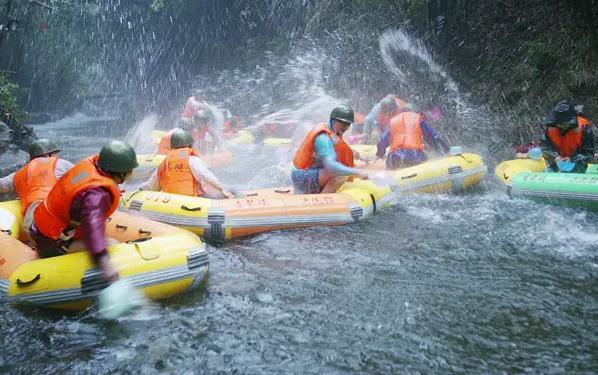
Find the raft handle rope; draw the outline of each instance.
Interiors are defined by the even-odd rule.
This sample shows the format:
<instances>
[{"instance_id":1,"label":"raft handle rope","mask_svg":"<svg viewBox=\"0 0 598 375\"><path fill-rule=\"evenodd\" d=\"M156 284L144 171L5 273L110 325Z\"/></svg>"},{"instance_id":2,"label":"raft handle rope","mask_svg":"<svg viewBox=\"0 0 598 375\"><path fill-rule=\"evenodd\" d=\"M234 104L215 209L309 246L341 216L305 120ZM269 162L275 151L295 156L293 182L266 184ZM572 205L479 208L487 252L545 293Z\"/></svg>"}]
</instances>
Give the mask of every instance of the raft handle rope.
<instances>
[{"instance_id":1,"label":"raft handle rope","mask_svg":"<svg viewBox=\"0 0 598 375\"><path fill-rule=\"evenodd\" d=\"M202 209L202 207L201 206L197 207L188 207L185 205L181 205L180 207L182 210L194 212L197 211L201 211Z\"/></svg>"},{"instance_id":2,"label":"raft handle rope","mask_svg":"<svg viewBox=\"0 0 598 375\"><path fill-rule=\"evenodd\" d=\"M144 238L139 238L132 240L126 241L127 244L135 244L147 241L152 239L152 237L142 237Z\"/></svg>"},{"instance_id":3,"label":"raft handle rope","mask_svg":"<svg viewBox=\"0 0 598 375\"><path fill-rule=\"evenodd\" d=\"M410 179L416 177L417 177L417 173L414 173L414 174L406 176L402 176L401 179L402 180Z\"/></svg>"},{"instance_id":4,"label":"raft handle rope","mask_svg":"<svg viewBox=\"0 0 598 375\"><path fill-rule=\"evenodd\" d=\"M285 189L287 190L273 190L277 193L283 194L287 194L291 192L291 190L289 189Z\"/></svg>"},{"instance_id":5,"label":"raft handle rope","mask_svg":"<svg viewBox=\"0 0 598 375\"><path fill-rule=\"evenodd\" d=\"M509 180L509 176L505 173L503 173L503 177L505 180Z\"/></svg>"},{"instance_id":6,"label":"raft handle rope","mask_svg":"<svg viewBox=\"0 0 598 375\"><path fill-rule=\"evenodd\" d=\"M142 235L147 236L151 235L152 231L146 231L141 228L138 231L139 234Z\"/></svg>"},{"instance_id":7,"label":"raft handle rope","mask_svg":"<svg viewBox=\"0 0 598 375\"><path fill-rule=\"evenodd\" d=\"M34 283L41 279L41 274L37 274L34 278L28 281L22 281L21 279L17 278L16 282L17 286L21 287L33 284Z\"/></svg>"},{"instance_id":8,"label":"raft handle rope","mask_svg":"<svg viewBox=\"0 0 598 375\"><path fill-rule=\"evenodd\" d=\"M128 226L124 225L116 224L115 228L118 230L120 230L124 232L128 230Z\"/></svg>"},{"instance_id":9,"label":"raft handle rope","mask_svg":"<svg viewBox=\"0 0 598 375\"><path fill-rule=\"evenodd\" d=\"M465 160L465 161L469 163L473 163L473 160L471 160L467 158L462 154L458 155Z\"/></svg>"},{"instance_id":10,"label":"raft handle rope","mask_svg":"<svg viewBox=\"0 0 598 375\"><path fill-rule=\"evenodd\" d=\"M373 213L375 214L377 210L377 205L375 197L373 194L370 194L371 200L372 198L373 209Z\"/></svg>"}]
</instances>

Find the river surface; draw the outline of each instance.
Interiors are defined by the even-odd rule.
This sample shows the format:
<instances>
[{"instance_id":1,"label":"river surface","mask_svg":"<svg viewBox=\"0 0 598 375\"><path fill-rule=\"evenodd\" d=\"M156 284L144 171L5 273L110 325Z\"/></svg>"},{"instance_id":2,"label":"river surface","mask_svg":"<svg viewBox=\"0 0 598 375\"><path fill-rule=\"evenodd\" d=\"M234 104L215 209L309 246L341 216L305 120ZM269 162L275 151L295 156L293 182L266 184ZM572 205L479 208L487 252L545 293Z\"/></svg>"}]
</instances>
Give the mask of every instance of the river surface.
<instances>
[{"instance_id":1,"label":"river surface","mask_svg":"<svg viewBox=\"0 0 598 375\"><path fill-rule=\"evenodd\" d=\"M152 306L131 317L115 322L100 321L93 309L74 315L66 315L41 309L0 304L0 373L66 372L89 373L286 373L309 374L352 373L491 373L508 372L557 373L589 373L598 370L598 250L597 215L581 210L556 207L508 198L489 174L485 182L474 190L460 195L418 195L405 197L400 204L369 219L353 225L273 232L223 244L208 244L211 260L209 277L202 289ZM66 157L77 158L96 152L108 136L124 136L124 129L105 123L74 119L36 127L37 135L55 138L64 148ZM225 181L240 187L268 186L272 179L283 183L281 168L274 165L272 155L251 156L240 154L238 165L216 172Z\"/></svg>"}]
</instances>

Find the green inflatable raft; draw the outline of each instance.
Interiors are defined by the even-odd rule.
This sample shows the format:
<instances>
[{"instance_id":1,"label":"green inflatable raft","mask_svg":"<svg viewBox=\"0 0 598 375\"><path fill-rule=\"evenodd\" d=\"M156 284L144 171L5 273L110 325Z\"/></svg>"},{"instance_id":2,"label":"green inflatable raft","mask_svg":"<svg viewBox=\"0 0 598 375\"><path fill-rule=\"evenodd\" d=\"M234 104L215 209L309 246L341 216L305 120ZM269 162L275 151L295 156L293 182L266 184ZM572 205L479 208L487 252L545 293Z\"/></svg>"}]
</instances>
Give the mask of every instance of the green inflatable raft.
<instances>
[{"instance_id":1,"label":"green inflatable raft","mask_svg":"<svg viewBox=\"0 0 598 375\"><path fill-rule=\"evenodd\" d=\"M515 197L522 197L534 200L539 202L574 207L580 207L596 211L598 211L598 164L590 164L585 174L574 173L521 172L511 177L507 185L507 191L510 196Z\"/></svg>"}]
</instances>

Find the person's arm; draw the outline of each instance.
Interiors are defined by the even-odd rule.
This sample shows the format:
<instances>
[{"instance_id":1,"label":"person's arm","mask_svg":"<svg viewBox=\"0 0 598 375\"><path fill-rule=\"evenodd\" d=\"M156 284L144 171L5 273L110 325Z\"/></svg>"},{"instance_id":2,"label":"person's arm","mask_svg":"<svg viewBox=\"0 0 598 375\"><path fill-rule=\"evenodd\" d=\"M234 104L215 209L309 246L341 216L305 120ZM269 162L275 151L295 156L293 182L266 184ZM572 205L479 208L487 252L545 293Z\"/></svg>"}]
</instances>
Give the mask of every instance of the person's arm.
<instances>
[{"instance_id":1,"label":"person's arm","mask_svg":"<svg viewBox=\"0 0 598 375\"><path fill-rule=\"evenodd\" d=\"M332 141L328 135L324 134L319 134L314 141L314 150L322 162L324 167L338 176L346 176L360 174L359 170L352 168L346 166L336 160L336 153Z\"/></svg>"},{"instance_id":2,"label":"person's arm","mask_svg":"<svg viewBox=\"0 0 598 375\"><path fill-rule=\"evenodd\" d=\"M213 140L214 140L215 144L218 149L222 149L222 142L219 135L217 133L213 128L214 127L210 126L207 129L207 131L210 135Z\"/></svg>"},{"instance_id":3,"label":"person's arm","mask_svg":"<svg viewBox=\"0 0 598 375\"><path fill-rule=\"evenodd\" d=\"M197 156L189 156L189 166L192 174L195 180L201 182L206 183L210 185L219 191L226 191L218 179L203 163Z\"/></svg>"},{"instance_id":4,"label":"person's arm","mask_svg":"<svg viewBox=\"0 0 598 375\"><path fill-rule=\"evenodd\" d=\"M386 152L386 148L389 146L390 140L390 132L388 128L381 136L377 145L377 150L376 157L381 159L382 158L383 158Z\"/></svg>"},{"instance_id":5,"label":"person's arm","mask_svg":"<svg viewBox=\"0 0 598 375\"><path fill-rule=\"evenodd\" d=\"M0 193L4 193L15 192L13 181L15 173L14 172L3 178L0 178Z\"/></svg>"},{"instance_id":6,"label":"person's arm","mask_svg":"<svg viewBox=\"0 0 598 375\"><path fill-rule=\"evenodd\" d=\"M84 234L84 241L86 248L94 260L99 266L104 278L112 283L118 279L118 273L111 264L109 255L106 248L106 224L109 210L112 204L112 197L109 191L103 188L93 188L84 192L81 197L80 216L81 228Z\"/></svg>"},{"instance_id":7,"label":"person's arm","mask_svg":"<svg viewBox=\"0 0 598 375\"><path fill-rule=\"evenodd\" d=\"M555 159L559 154L556 148L553 143L550 139L548 135L548 128L540 139L540 147L542 151L542 155L548 165L554 170L556 165Z\"/></svg>"},{"instance_id":8,"label":"person's arm","mask_svg":"<svg viewBox=\"0 0 598 375\"><path fill-rule=\"evenodd\" d=\"M582 144L580 148L578 153L590 158L593 158L595 152L594 137L592 129L590 126L585 126L583 130L582 140Z\"/></svg>"},{"instance_id":9,"label":"person's arm","mask_svg":"<svg viewBox=\"0 0 598 375\"><path fill-rule=\"evenodd\" d=\"M142 184L138 187L138 190L145 190L156 191L160 190L159 180L158 179L157 174L157 170L155 170L151 175L147 181Z\"/></svg>"},{"instance_id":10,"label":"person's arm","mask_svg":"<svg viewBox=\"0 0 598 375\"><path fill-rule=\"evenodd\" d=\"M439 135L426 121L422 120L420 124L425 143L428 143L437 151L444 154L448 153L450 148L446 143Z\"/></svg>"},{"instance_id":11,"label":"person's arm","mask_svg":"<svg viewBox=\"0 0 598 375\"><path fill-rule=\"evenodd\" d=\"M58 159L56 165L55 172L55 176L57 180L61 178L65 173L73 167L72 163L64 159Z\"/></svg>"},{"instance_id":12,"label":"person's arm","mask_svg":"<svg viewBox=\"0 0 598 375\"><path fill-rule=\"evenodd\" d=\"M373 130L377 125L377 119L380 109L380 108L379 104L376 104L367 116L364 122L364 128L363 132L364 136L364 142L370 141L369 140L370 136Z\"/></svg>"}]
</instances>

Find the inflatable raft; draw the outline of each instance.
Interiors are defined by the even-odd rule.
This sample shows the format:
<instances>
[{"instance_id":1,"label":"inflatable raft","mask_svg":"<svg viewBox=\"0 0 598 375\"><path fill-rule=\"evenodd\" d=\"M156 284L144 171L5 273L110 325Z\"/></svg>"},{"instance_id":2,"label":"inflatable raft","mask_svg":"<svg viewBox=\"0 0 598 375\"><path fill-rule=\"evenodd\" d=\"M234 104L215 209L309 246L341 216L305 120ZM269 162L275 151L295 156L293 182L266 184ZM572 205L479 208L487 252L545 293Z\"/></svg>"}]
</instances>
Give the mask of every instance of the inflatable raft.
<instances>
[{"instance_id":1,"label":"inflatable raft","mask_svg":"<svg viewBox=\"0 0 598 375\"><path fill-rule=\"evenodd\" d=\"M227 141L234 144L247 145L254 144L256 140L255 136L248 130L243 129L238 132L238 136ZM290 138L265 138L263 141L263 145L267 147L273 148L284 147L289 147L292 142Z\"/></svg>"},{"instance_id":2,"label":"inflatable raft","mask_svg":"<svg viewBox=\"0 0 598 375\"><path fill-rule=\"evenodd\" d=\"M598 208L598 174L594 165L588 168L589 171L584 174L574 173L521 172L514 176L509 182L507 186L507 191L510 196L515 197L524 197L539 202L574 207L580 207L596 211Z\"/></svg>"},{"instance_id":3,"label":"inflatable raft","mask_svg":"<svg viewBox=\"0 0 598 375\"><path fill-rule=\"evenodd\" d=\"M523 172L544 172L546 168L545 160L541 158L537 160L529 159L517 159L504 161L499 164L495 169L495 176L503 183L507 185L512 178L516 175Z\"/></svg>"},{"instance_id":4,"label":"inflatable raft","mask_svg":"<svg viewBox=\"0 0 598 375\"><path fill-rule=\"evenodd\" d=\"M193 234L168 225L133 216L117 211L107 222L107 235L120 243L108 248L113 264L118 271L121 279L127 280L137 287L149 298L155 300L167 298L184 292L199 286L208 272L209 259L203 243ZM50 258L38 259L37 253L19 239L22 218L19 201L0 202L0 300L38 305L65 310L79 310L89 306L106 284L86 251L78 252Z\"/></svg>"},{"instance_id":5,"label":"inflatable raft","mask_svg":"<svg viewBox=\"0 0 598 375\"><path fill-rule=\"evenodd\" d=\"M598 165L589 163L586 173L567 173L545 172L546 166L544 159L535 160L529 159L518 159L501 162L495 169L495 175L506 185L508 196L527 198L538 202L573 207L580 207L598 211Z\"/></svg>"},{"instance_id":6,"label":"inflatable raft","mask_svg":"<svg viewBox=\"0 0 598 375\"><path fill-rule=\"evenodd\" d=\"M139 215L158 221L182 227L207 238L221 240L244 236L273 230L321 225L340 225L355 222L368 217L382 208L396 203L401 194L421 192L456 192L470 187L480 182L486 174L486 168L481 157L474 154L464 154L432 161L401 170L388 172L391 182L388 186L378 187L373 182L356 179L343 185L336 194L293 195L292 188L262 189L245 192L245 197L223 200L215 200L157 192L144 191L131 193L123 200L124 204L121 209L135 215Z\"/></svg>"}]
</instances>

